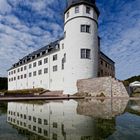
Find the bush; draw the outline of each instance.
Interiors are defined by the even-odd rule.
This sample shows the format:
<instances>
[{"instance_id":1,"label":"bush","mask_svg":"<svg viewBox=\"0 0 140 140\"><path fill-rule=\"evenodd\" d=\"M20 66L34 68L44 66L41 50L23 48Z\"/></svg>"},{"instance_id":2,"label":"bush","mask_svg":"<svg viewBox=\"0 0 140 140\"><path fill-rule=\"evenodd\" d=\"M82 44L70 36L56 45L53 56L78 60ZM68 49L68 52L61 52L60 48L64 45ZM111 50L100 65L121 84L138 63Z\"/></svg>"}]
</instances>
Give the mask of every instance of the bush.
<instances>
[{"instance_id":1,"label":"bush","mask_svg":"<svg viewBox=\"0 0 140 140\"><path fill-rule=\"evenodd\" d=\"M39 93L45 90L42 88L36 88L34 89L29 89L19 90L5 91L4 94L7 95L23 95L30 94Z\"/></svg>"}]
</instances>

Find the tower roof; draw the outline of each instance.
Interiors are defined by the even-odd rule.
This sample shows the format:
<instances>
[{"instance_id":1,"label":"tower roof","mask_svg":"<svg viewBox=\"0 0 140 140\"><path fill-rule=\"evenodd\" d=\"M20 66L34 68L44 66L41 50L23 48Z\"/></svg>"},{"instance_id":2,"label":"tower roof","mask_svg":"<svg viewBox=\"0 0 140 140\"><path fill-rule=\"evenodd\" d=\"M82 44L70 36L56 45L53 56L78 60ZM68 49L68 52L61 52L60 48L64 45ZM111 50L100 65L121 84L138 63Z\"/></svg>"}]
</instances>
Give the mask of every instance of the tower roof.
<instances>
[{"instance_id":1,"label":"tower roof","mask_svg":"<svg viewBox=\"0 0 140 140\"><path fill-rule=\"evenodd\" d=\"M67 6L65 12L65 13L72 7L80 4L84 4L94 7L94 8L99 16L100 13L97 7L96 8L95 0L67 0Z\"/></svg>"},{"instance_id":2,"label":"tower roof","mask_svg":"<svg viewBox=\"0 0 140 140\"><path fill-rule=\"evenodd\" d=\"M69 5L75 4L81 2L85 2L91 4L95 4L95 0L68 0L68 6L71 6Z\"/></svg>"}]
</instances>

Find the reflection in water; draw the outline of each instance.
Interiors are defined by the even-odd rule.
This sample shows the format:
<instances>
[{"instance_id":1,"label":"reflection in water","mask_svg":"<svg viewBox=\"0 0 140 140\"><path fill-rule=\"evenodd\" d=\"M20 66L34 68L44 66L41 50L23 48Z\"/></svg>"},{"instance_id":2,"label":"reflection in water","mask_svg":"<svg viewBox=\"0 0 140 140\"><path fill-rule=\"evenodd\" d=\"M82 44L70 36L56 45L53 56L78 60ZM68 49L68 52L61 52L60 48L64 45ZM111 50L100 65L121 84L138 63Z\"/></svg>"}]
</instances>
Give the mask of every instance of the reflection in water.
<instances>
[{"instance_id":1,"label":"reflection in water","mask_svg":"<svg viewBox=\"0 0 140 140\"><path fill-rule=\"evenodd\" d=\"M102 100L88 99L90 100L82 100L78 102L77 112L82 115L86 115L89 116L96 118L109 119L113 118L118 115L123 113L124 112L126 107L128 103L128 100L115 99L111 100L110 99Z\"/></svg>"},{"instance_id":2,"label":"reflection in water","mask_svg":"<svg viewBox=\"0 0 140 140\"><path fill-rule=\"evenodd\" d=\"M71 101L53 102L41 104L36 104L24 103L12 102L8 103L7 121L11 124L22 133L28 135L29 139L37 140L38 139L62 140L98 140L106 138L115 132L115 127L116 123L114 117L124 112L124 110L127 104L127 100L125 103L118 100L112 102L111 100L99 101L101 100L86 100L88 101L80 100L79 101L69 100Z\"/></svg>"},{"instance_id":3,"label":"reflection in water","mask_svg":"<svg viewBox=\"0 0 140 140\"><path fill-rule=\"evenodd\" d=\"M133 114L135 114L140 116L140 100L132 100L129 102L129 106L127 107L127 111Z\"/></svg>"}]
</instances>

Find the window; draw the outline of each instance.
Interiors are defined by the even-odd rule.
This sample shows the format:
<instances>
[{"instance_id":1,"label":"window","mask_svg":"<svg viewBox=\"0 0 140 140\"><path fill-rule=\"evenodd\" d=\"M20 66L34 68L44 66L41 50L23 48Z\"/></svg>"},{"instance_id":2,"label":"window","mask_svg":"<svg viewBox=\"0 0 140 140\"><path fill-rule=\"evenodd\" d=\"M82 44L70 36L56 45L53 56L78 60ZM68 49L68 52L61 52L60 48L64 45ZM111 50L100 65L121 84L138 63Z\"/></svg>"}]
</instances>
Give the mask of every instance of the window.
<instances>
[{"instance_id":1,"label":"window","mask_svg":"<svg viewBox=\"0 0 140 140\"><path fill-rule=\"evenodd\" d=\"M24 74L24 78L28 77L26 76L28 75Z\"/></svg>"},{"instance_id":2,"label":"window","mask_svg":"<svg viewBox=\"0 0 140 140\"><path fill-rule=\"evenodd\" d=\"M16 72L16 70L14 70L14 75Z\"/></svg>"},{"instance_id":3,"label":"window","mask_svg":"<svg viewBox=\"0 0 140 140\"><path fill-rule=\"evenodd\" d=\"M62 45L62 49L64 49L64 42Z\"/></svg>"},{"instance_id":4,"label":"window","mask_svg":"<svg viewBox=\"0 0 140 140\"><path fill-rule=\"evenodd\" d=\"M69 16L69 12L67 12L67 19Z\"/></svg>"},{"instance_id":5,"label":"window","mask_svg":"<svg viewBox=\"0 0 140 140\"><path fill-rule=\"evenodd\" d=\"M103 61L101 59L101 65L103 65Z\"/></svg>"},{"instance_id":6,"label":"window","mask_svg":"<svg viewBox=\"0 0 140 140\"><path fill-rule=\"evenodd\" d=\"M16 80L16 77L14 77L14 80Z\"/></svg>"},{"instance_id":7,"label":"window","mask_svg":"<svg viewBox=\"0 0 140 140\"><path fill-rule=\"evenodd\" d=\"M23 75L21 75L21 79L23 79Z\"/></svg>"},{"instance_id":8,"label":"window","mask_svg":"<svg viewBox=\"0 0 140 140\"><path fill-rule=\"evenodd\" d=\"M38 62L38 66L42 65L42 60L41 60L39 61Z\"/></svg>"},{"instance_id":9,"label":"window","mask_svg":"<svg viewBox=\"0 0 140 140\"><path fill-rule=\"evenodd\" d=\"M42 74L42 70L38 70L38 75L41 75Z\"/></svg>"},{"instance_id":10,"label":"window","mask_svg":"<svg viewBox=\"0 0 140 140\"><path fill-rule=\"evenodd\" d=\"M29 64L29 69L33 67L31 66L33 65Z\"/></svg>"},{"instance_id":11,"label":"window","mask_svg":"<svg viewBox=\"0 0 140 140\"><path fill-rule=\"evenodd\" d=\"M36 76L36 71L34 71L33 74L33 76Z\"/></svg>"},{"instance_id":12,"label":"window","mask_svg":"<svg viewBox=\"0 0 140 140\"><path fill-rule=\"evenodd\" d=\"M57 65L56 65L54 66L53 67L53 72L57 71Z\"/></svg>"},{"instance_id":13,"label":"window","mask_svg":"<svg viewBox=\"0 0 140 140\"><path fill-rule=\"evenodd\" d=\"M20 69L18 67L18 72L20 72Z\"/></svg>"},{"instance_id":14,"label":"window","mask_svg":"<svg viewBox=\"0 0 140 140\"><path fill-rule=\"evenodd\" d=\"M42 133L42 128L39 128L38 126L38 133Z\"/></svg>"},{"instance_id":15,"label":"window","mask_svg":"<svg viewBox=\"0 0 140 140\"><path fill-rule=\"evenodd\" d=\"M36 67L36 62L34 62L33 65L33 67Z\"/></svg>"},{"instance_id":16,"label":"window","mask_svg":"<svg viewBox=\"0 0 140 140\"><path fill-rule=\"evenodd\" d=\"M79 13L79 6L76 6L75 9L75 13Z\"/></svg>"},{"instance_id":17,"label":"window","mask_svg":"<svg viewBox=\"0 0 140 140\"><path fill-rule=\"evenodd\" d=\"M57 140L57 134L53 133L52 138L54 139L52 140Z\"/></svg>"},{"instance_id":18,"label":"window","mask_svg":"<svg viewBox=\"0 0 140 140\"><path fill-rule=\"evenodd\" d=\"M23 67L21 67L21 71L23 71Z\"/></svg>"},{"instance_id":19,"label":"window","mask_svg":"<svg viewBox=\"0 0 140 140\"><path fill-rule=\"evenodd\" d=\"M44 130L44 136L48 136L48 131L46 130Z\"/></svg>"},{"instance_id":20,"label":"window","mask_svg":"<svg viewBox=\"0 0 140 140\"><path fill-rule=\"evenodd\" d=\"M57 54L55 55L53 55L53 61L56 61L57 59Z\"/></svg>"},{"instance_id":21,"label":"window","mask_svg":"<svg viewBox=\"0 0 140 140\"><path fill-rule=\"evenodd\" d=\"M81 49L81 58L84 59L90 59L91 58L90 53L91 50L89 49Z\"/></svg>"},{"instance_id":22,"label":"window","mask_svg":"<svg viewBox=\"0 0 140 140\"><path fill-rule=\"evenodd\" d=\"M64 31L64 38L66 38L66 31Z\"/></svg>"},{"instance_id":23,"label":"window","mask_svg":"<svg viewBox=\"0 0 140 140\"><path fill-rule=\"evenodd\" d=\"M44 68L44 74L48 73L48 68Z\"/></svg>"},{"instance_id":24,"label":"window","mask_svg":"<svg viewBox=\"0 0 140 140\"><path fill-rule=\"evenodd\" d=\"M45 118L44 121L44 125L48 125L48 122Z\"/></svg>"},{"instance_id":25,"label":"window","mask_svg":"<svg viewBox=\"0 0 140 140\"><path fill-rule=\"evenodd\" d=\"M31 122L31 116L28 116L28 118Z\"/></svg>"},{"instance_id":26,"label":"window","mask_svg":"<svg viewBox=\"0 0 140 140\"><path fill-rule=\"evenodd\" d=\"M90 14L90 7L86 7L86 13L89 14Z\"/></svg>"},{"instance_id":27,"label":"window","mask_svg":"<svg viewBox=\"0 0 140 140\"><path fill-rule=\"evenodd\" d=\"M36 131L36 126L33 126L33 131Z\"/></svg>"},{"instance_id":28,"label":"window","mask_svg":"<svg viewBox=\"0 0 140 140\"><path fill-rule=\"evenodd\" d=\"M32 75L32 73L29 73L29 77L33 76Z\"/></svg>"},{"instance_id":29,"label":"window","mask_svg":"<svg viewBox=\"0 0 140 140\"><path fill-rule=\"evenodd\" d=\"M53 122L53 128L57 128L57 123L55 122Z\"/></svg>"},{"instance_id":30,"label":"window","mask_svg":"<svg viewBox=\"0 0 140 140\"><path fill-rule=\"evenodd\" d=\"M83 32L90 33L90 25L81 25L81 32Z\"/></svg>"},{"instance_id":31,"label":"window","mask_svg":"<svg viewBox=\"0 0 140 140\"><path fill-rule=\"evenodd\" d=\"M39 118L38 119L38 123L41 124L42 124L42 120Z\"/></svg>"},{"instance_id":32,"label":"window","mask_svg":"<svg viewBox=\"0 0 140 140\"><path fill-rule=\"evenodd\" d=\"M20 76L18 76L18 81L20 78Z\"/></svg>"},{"instance_id":33,"label":"window","mask_svg":"<svg viewBox=\"0 0 140 140\"><path fill-rule=\"evenodd\" d=\"M48 63L48 58L45 58L44 60L44 64Z\"/></svg>"},{"instance_id":34,"label":"window","mask_svg":"<svg viewBox=\"0 0 140 140\"><path fill-rule=\"evenodd\" d=\"M24 70L26 70L26 66L24 66Z\"/></svg>"},{"instance_id":35,"label":"window","mask_svg":"<svg viewBox=\"0 0 140 140\"><path fill-rule=\"evenodd\" d=\"M36 122L36 117L33 117L33 121Z\"/></svg>"},{"instance_id":36,"label":"window","mask_svg":"<svg viewBox=\"0 0 140 140\"><path fill-rule=\"evenodd\" d=\"M63 58L62 59L62 71L64 68L64 64L66 61L66 53L65 53Z\"/></svg>"}]
</instances>

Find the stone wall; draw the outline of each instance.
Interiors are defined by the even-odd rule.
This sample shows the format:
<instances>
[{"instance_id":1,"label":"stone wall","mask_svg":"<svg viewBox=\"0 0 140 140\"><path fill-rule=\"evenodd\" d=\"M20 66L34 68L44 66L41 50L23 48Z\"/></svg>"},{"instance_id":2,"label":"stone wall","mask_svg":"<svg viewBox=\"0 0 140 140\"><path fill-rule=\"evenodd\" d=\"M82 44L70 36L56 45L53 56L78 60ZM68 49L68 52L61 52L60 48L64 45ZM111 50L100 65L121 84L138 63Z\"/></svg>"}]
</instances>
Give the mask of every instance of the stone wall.
<instances>
[{"instance_id":1,"label":"stone wall","mask_svg":"<svg viewBox=\"0 0 140 140\"><path fill-rule=\"evenodd\" d=\"M129 96L122 82L120 82L111 77L99 77L101 78L86 79L78 80L77 82L78 94L81 95L79 94L83 95L83 94L87 96L98 97L129 97Z\"/></svg>"}]
</instances>

